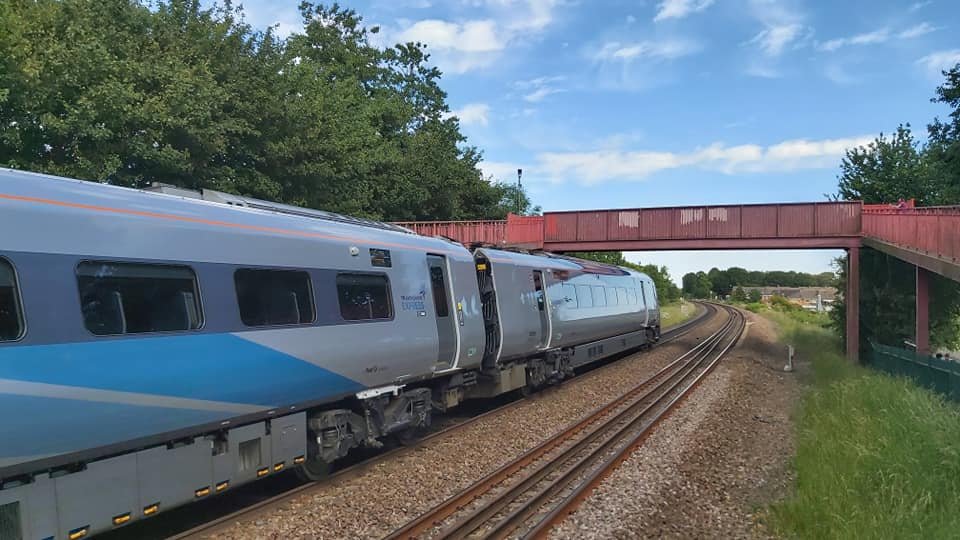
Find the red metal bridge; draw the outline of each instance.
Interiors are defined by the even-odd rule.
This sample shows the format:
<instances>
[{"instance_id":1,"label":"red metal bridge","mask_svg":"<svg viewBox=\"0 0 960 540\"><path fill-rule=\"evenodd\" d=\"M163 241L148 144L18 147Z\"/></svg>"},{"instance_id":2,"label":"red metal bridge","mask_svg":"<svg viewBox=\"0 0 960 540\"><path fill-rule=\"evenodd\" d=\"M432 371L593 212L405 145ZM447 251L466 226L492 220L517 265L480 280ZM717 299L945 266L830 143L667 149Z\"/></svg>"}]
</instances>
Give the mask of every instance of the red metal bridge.
<instances>
[{"instance_id":1,"label":"red metal bridge","mask_svg":"<svg viewBox=\"0 0 960 540\"><path fill-rule=\"evenodd\" d=\"M411 222L399 223L420 234L447 237L466 244L482 244L556 252L585 251L794 249L844 249L848 252L847 315L847 356L855 360L858 354L859 334L859 254L862 247L877 249L916 266L916 345L919 352L929 352L928 303L929 276L932 272L960 282L960 207L905 208L882 205L864 205L858 201L744 205L718 205L660 208L642 208L556 212L530 217L510 215L505 221Z\"/></svg>"}]
</instances>

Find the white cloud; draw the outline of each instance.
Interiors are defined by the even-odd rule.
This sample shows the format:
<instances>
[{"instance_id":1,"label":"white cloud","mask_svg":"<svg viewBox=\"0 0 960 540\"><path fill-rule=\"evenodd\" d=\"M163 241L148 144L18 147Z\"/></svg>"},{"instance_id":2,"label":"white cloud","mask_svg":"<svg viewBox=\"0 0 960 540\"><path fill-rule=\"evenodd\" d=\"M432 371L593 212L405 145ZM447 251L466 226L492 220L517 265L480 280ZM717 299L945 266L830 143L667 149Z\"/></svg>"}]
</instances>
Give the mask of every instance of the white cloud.
<instances>
[{"instance_id":1,"label":"white cloud","mask_svg":"<svg viewBox=\"0 0 960 540\"><path fill-rule=\"evenodd\" d=\"M487 126L489 120L490 106L483 103L473 103L465 105L461 108L452 111L447 117L457 117L462 125L478 125Z\"/></svg>"},{"instance_id":2,"label":"white cloud","mask_svg":"<svg viewBox=\"0 0 960 540\"><path fill-rule=\"evenodd\" d=\"M462 24L433 19L419 21L406 29L396 37L400 42L416 42L427 43L433 48L439 50L453 50L469 53L488 52L501 50L504 46L503 41L497 36L494 20L483 20L469 21Z\"/></svg>"},{"instance_id":3,"label":"white cloud","mask_svg":"<svg viewBox=\"0 0 960 540\"><path fill-rule=\"evenodd\" d=\"M888 29L884 28L870 32L858 34L850 37L832 39L822 43L818 44L817 49L828 52L852 45L861 45L882 43L890 40L890 33Z\"/></svg>"},{"instance_id":4,"label":"white cloud","mask_svg":"<svg viewBox=\"0 0 960 540\"><path fill-rule=\"evenodd\" d=\"M908 11L910 12L914 12L927 6L931 4L933 0L928 0L924 1L919 1L914 3L909 6Z\"/></svg>"},{"instance_id":5,"label":"white cloud","mask_svg":"<svg viewBox=\"0 0 960 540\"><path fill-rule=\"evenodd\" d=\"M554 88L546 87L542 87L524 96L524 100L533 103L539 102L549 95L561 92L563 90Z\"/></svg>"},{"instance_id":6,"label":"white cloud","mask_svg":"<svg viewBox=\"0 0 960 540\"><path fill-rule=\"evenodd\" d=\"M683 40L672 39L661 41L645 41L629 43L611 42L605 43L593 56L594 60L603 61L621 61L628 62L635 59L644 58L662 60L674 59L696 53L700 50L700 46L692 42Z\"/></svg>"},{"instance_id":7,"label":"white cloud","mask_svg":"<svg viewBox=\"0 0 960 540\"><path fill-rule=\"evenodd\" d=\"M400 29L383 28L384 36L378 41L384 45L399 42L418 42L426 44L433 60L444 72L461 73L475 69L489 66L496 62L508 48L534 38L554 21L554 10L564 0L475 0L469 3L474 7L486 9L488 13L486 17L461 21L452 21L437 19L428 19L417 21L398 21Z\"/></svg>"},{"instance_id":8,"label":"white cloud","mask_svg":"<svg viewBox=\"0 0 960 540\"><path fill-rule=\"evenodd\" d=\"M772 57L780 56L787 46L802 36L804 26L795 22L789 24L771 25L758 33L750 40L746 43L758 45L765 55Z\"/></svg>"},{"instance_id":9,"label":"white cloud","mask_svg":"<svg viewBox=\"0 0 960 540\"><path fill-rule=\"evenodd\" d=\"M939 77L942 71L948 70L960 63L960 49L953 49L951 50L936 51L921 58L916 62L921 65L934 77Z\"/></svg>"},{"instance_id":10,"label":"white cloud","mask_svg":"<svg viewBox=\"0 0 960 540\"><path fill-rule=\"evenodd\" d=\"M508 182L516 182L517 168L524 168L520 164L509 162L502 162L484 161L479 164L481 172L485 178L492 178L493 181Z\"/></svg>"},{"instance_id":11,"label":"white cloud","mask_svg":"<svg viewBox=\"0 0 960 540\"><path fill-rule=\"evenodd\" d=\"M869 32L858 34L852 36L833 39L818 44L817 49L821 51L831 52L847 46L878 44L887 42L894 38L902 40L915 38L937 30L937 28L926 22L922 22L899 32L894 35L888 28L882 28Z\"/></svg>"},{"instance_id":12,"label":"white cloud","mask_svg":"<svg viewBox=\"0 0 960 540\"><path fill-rule=\"evenodd\" d=\"M626 18L626 23L628 24L632 24L636 22L637 20L637 18L633 15L627 15Z\"/></svg>"},{"instance_id":13,"label":"white cloud","mask_svg":"<svg viewBox=\"0 0 960 540\"><path fill-rule=\"evenodd\" d=\"M555 86L555 83L563 82L566 78L562 76L545 76L523 81L518 81L513 85L520 90L524 91L523 99L528 102L533 103L539 102L549 95L563 92L564 90Z\"/></svg>"},{"instance_id":14,"label":"white cloud","mask_svg":"<svg viewBox=\"0 0 960 540\"><path fill-rule=\"evenodd\" d=\"M303 32L304 27L302 17L296 4L284 6L276 6L255 2L244 6L244 15L248 23L257 28L273 27L276 37L285 38L296 32Z\"/></svg>"},{"instance_id":15,"label":"white cloud","mask_svg":"<svg viewBox=\"0 0 960 540\"><path fill-rule=\"evenodd\" d=\"M545 152L537 155L535 166L530 168L535 175L555 183L571 181L586 184L594 184L611 181L637 181L662 171L686 168L697 168L727 174L737 174L757 172L787 172L835 167L848 148L867 144L873 140L872 135L846 138L818 140L795 139L768 146L749 144L730 146L718 143L683 153L649 150L628 151L612 149L582 152Z\"/></svg>"},{"instance_id":16,"label":"white cloud","mask_svg":"<svg viewBox=\"0 0 960 540\"><path fill-rule=\"evenodd\" d=\"M714 3L714 0L662 0L658 6L658 10L653 20L656 22L672 18L682 18L694 13L702 11Z\"/></svg>"},{"instance_id":17,"label":"white cloud","mask_svg":"<svg viewBox=\"0 0 960 540\"><path fill-rule=\"evenodd\" d=\"M898 35L898 39L909 39L927 34L937 30L937 28L926 22L921 23L901 31Z\"/></svg>"}]
</instances>

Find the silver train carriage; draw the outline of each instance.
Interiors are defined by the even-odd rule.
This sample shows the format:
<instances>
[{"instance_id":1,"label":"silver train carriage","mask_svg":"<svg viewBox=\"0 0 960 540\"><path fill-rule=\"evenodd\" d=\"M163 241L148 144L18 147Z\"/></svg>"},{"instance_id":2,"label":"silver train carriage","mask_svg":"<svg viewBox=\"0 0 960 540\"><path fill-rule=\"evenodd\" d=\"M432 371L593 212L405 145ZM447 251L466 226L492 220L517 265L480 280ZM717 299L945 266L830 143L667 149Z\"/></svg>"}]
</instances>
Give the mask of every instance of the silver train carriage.
<instances>
[{"instance_id":1,"label":"silver train carriage","mask_svg":"<svg viewBox=\"0 0 960 540\"><path fill-rule=\"evenodd\" d=\"M324 475L329 464L358 446L379 447L387 436L405 438L430 425L433 411L445 411L463 401L534 389L570 375L576 367L655 341L659 335L659 307L651 278L631 270L544 254L527 254L484 248L472 252L460 244L416 235L395 226L210 191L196 192L161 186L146 192L0 168L0 412L0 538L75 540L151 517L180 505L226 492L242 484L294 467L310 479Z\"/></svg>"}]
</instances>

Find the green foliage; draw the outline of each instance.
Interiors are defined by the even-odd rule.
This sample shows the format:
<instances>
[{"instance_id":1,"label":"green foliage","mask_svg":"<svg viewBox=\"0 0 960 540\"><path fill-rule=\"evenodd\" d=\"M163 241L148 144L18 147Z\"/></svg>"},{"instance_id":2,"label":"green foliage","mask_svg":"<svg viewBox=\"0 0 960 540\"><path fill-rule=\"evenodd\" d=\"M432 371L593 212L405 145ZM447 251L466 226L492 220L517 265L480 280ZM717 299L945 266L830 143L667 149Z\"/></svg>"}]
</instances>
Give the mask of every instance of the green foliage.
<instances>
[{"instance_id":1,"label":"green foliage","mask_svg":"<svg viewBox=\"0 0 960 540\"><path fill-rule=\"evenodd\" d=\"M949 121L934 120L928 127L929 140L923 145L914 138L909 126L900 126L890 139L882 135L868 145L848 151L841 164L838 197L850 200L862 200L866 203L892 203L900 199L914 198L922 205L960 204L960 64L944 74L947 81L937 89L934 101L951 106ZM914 337L915 295L915 271L912 265L878 252L868 249L861 251L860 270L860 311L862 344L868 340L901 347L904 341ZM935 275L931 280L930 309L931 340L933 345L953 348L960 347L960 284ZM842 332L845 327L845 300L839 297L831 313L833 326ZM845 260L840 260L837 265L840 271L839 289L844 292L846 285Z\"/></svg>"},{"instance_id":2,"label":"green foliage","mask_svg":"<svg viewBox=\"0 0 960 540\"><path fill-rule=\"evenodd\" d=\"M712 283L707 273L700 271L695 273L688 273L682 277L682 289L685 296L692 298L708 299L713 297L712 287Z\"/></svg>"},{"instance_id":3,"label":"green foliage","mask_svg":"<svg viewBox=\"0 0 960 540\"><path fill-rule=\"evenodd\" d=\"M761 301L762 295L760 291L756 289L752 289L747 296L747 301L753 303L757 303Z\"/></svg>"},{"instance_id":4,"label":"green foliage","mask_svg":"<svg viewBox=\"0 0 960 540\"><path fill-rule=\"evenodd\" d=\"M816 274L792 271L751 271L738 267L731 267L726 270L712 268L707 274L711 284L711 289L715 295L722 298L731 295L736 286L753 287L769 286L788 287L821 287L834 286L836 282L836 276L831 272Z\"/></svg>"},{"instance_id":5,"label":"green foliage","mask_svg":"<svg viewBox=\"0 0 960 540\"><path fill-rule=\"evenodd\" d=\"M301 3L304 31L281 40L270 30L258 33L243 21L242 9L229 3L206 8L197 0L161 0L147 4L136 0L10 0L0 3L0 165L134 187L157 181L193 189L206 188L385 220L502 218L516 207L516 188L484 180L477 166L481 154L466 141L439 85L441 73L427 64L428 55L423 45L409 42L380 50L368 41L379 28L367 28L354 10Z\"/></svg>"},{"instance_id":6,"label":"green foliage","mask_svg":"<svg viewBox=\"0 0 960 540\"><path fill-rule=\"evenodd\" d=\"M754 313L758 313L765 309L764 305L758 302L752 302L745 305L744 308Z\"/></svg>"},{"instance_id":7,"label":"green foliage","mask_svg":"<svg viewBox=\"0 0 960 540\"><path fill-rule=\"evenodd\" d=\"M747 294L742 287L738 286L733 290L731 296L731 300L735 302L744 303L748 302L748 298Z\"/></svg>"},{"instance_id":8,"label":"green foliage","mask_svg":"<svg viewBox=\"0 0 960 540\"><path fill-rule=\"evenodd\" d=\"M844 359L836 334L778 317L785 330L783 342L795 345L799 360L812 362L812 388L802 403L797 420L796 494L771 508L773 530L781 537L799 538L953 538L960 527L960 515L955 510L960 501L960 412L935 394L904 379L894 378L853 366Z\"/></svg>"}]
</instances>

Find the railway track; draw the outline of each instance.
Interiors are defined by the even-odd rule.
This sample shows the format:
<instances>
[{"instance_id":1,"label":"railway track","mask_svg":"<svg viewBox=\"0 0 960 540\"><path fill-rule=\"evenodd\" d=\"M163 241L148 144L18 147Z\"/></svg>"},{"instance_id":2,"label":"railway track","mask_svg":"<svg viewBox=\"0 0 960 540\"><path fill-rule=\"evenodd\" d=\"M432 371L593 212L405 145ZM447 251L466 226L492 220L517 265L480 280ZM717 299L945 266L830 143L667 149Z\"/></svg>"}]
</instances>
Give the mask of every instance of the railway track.
<instances>
[{"instance_id":1,"label":"railway track","mask_svg":"<svg viewBox=\"0 0 960 540\"><path fill-rule=\"evenodd\" d=\"M370 458L335 472L323 481L302 483L265 498L261 497L251 503L243 504L235 511L223 513L218 517L185 530L183 526L170 525L152 533L144 528L152 526L146 522L134 529L116 531L118 535L111 534L105 535L112 540L117 540L129 538L158 538L165 537L171 540L184 540L204 537L213 535L241 520L248 520L267 513L278 506L294 498L323 488L331 482L342 482L361 475L382 461L396 458L429 442L489 417L503 412L524 402L522 399L516 399L481 413L451 424L420 439L410 446L403 446L379 453ZM702 308L696 316L681 324L668 329L661 336L660 344L664 344L677 340L691 332L710 319L718 309L714 304L699 304ZM540 392L552 392L569 382L578 378L572 378ZM182 520L188 523L197 521L189 517ZM189 512L195 508L185 507L183 512ZM244 487L253 489L254 485ZM175 518L168 514L167 518Z\"/></svg>"},{"instance_id":2,"label":"railway track","mask_svg":"<svg viewBox=\"0 0 960 540\"><path fill-rule=\"evenodd\" d=\"M407 524L390 535L389 539L424 538L542 538L580 504L598 484L638 447L656 425L697 386L741 336L746 321L739 311L724 306L728 318L722 327L649 378L611 402Z\"/></svg>"}]
</instances>

